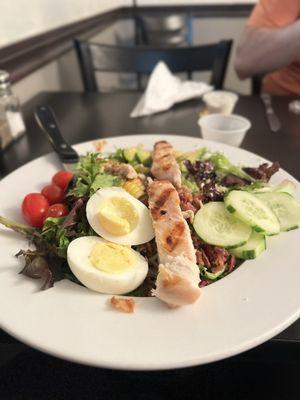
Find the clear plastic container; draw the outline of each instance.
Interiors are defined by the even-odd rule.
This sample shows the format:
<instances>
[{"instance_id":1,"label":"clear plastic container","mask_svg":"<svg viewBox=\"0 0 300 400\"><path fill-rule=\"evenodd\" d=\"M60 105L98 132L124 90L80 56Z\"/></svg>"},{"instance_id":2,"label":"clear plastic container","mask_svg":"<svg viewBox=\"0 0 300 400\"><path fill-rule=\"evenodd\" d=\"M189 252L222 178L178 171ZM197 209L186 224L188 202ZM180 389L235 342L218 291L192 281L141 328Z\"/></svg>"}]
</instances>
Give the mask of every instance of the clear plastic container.
<instances>
[{"instance_id":1,"label":"clear plastic container","mask_svg":"<svg viewBox=\"0 0 300 400\"><path fill-rule=\"evenodd\" d=\"M238 95L234 93L226 91L212 91L204 94L202 98L204 102L209 113L214 113L231 114L233 111L237 101L238 101Z\"/></svg>"},{"instance_id":2,"label":"clear plastic container","mask_svg":"<svg viewBox=\"0 0 300 400\"><path fill-rule=\"evenodd\" d=\"M201 129L201 133L203 138L209 140L216 141L228 144L236 147L240 146L247 132L251 126L251 122L247 119L241 116L233 114L229 115L223 114L213 114L203 117L198 120L198 123Z\"/></svg>"}]
</instances>

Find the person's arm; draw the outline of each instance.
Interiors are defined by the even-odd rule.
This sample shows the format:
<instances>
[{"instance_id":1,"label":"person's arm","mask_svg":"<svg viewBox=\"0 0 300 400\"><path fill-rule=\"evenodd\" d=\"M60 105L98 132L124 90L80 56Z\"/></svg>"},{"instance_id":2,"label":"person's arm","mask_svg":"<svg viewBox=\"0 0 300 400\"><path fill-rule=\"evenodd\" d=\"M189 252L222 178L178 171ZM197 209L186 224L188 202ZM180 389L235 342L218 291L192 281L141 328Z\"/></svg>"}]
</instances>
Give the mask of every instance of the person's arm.
<instances>
[{"instance_id":1,"label":"person's arm","mask_svg":"<svg viewBox=\"0 0 300 400\"><path fill-rule=\"evenodd\" d=\"M282 28L268 28L246 27L237 49L235 61L235 69L240 79L245 79L252 76L273 71L281 68L290 64L296 59L300 57L300 20Z\"/></svg>"}]
</instances>

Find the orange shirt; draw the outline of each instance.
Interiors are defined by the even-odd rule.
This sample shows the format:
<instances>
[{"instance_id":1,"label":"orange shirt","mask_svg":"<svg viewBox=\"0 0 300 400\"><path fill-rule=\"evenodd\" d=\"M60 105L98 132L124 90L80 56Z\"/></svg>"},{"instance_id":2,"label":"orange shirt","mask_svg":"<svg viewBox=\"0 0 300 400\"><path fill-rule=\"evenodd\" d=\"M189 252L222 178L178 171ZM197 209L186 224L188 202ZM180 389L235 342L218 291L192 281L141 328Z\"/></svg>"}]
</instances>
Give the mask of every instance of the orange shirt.
<instances>
[{"instance_id":1,"label":"orange shirt","mask_svg":"<svg viewBox=\"0 0 300 400\"><path fill-rule=\"evenodd\" d=\"M284 27L294 22L300 18L300 0L260 0L254 9L251 15L247 25L251 27L256 27L275 28ZM286 67L266 75L263 82L263 91L272 94L300 94L300 58Z\"/></svg>"}]
</instances>

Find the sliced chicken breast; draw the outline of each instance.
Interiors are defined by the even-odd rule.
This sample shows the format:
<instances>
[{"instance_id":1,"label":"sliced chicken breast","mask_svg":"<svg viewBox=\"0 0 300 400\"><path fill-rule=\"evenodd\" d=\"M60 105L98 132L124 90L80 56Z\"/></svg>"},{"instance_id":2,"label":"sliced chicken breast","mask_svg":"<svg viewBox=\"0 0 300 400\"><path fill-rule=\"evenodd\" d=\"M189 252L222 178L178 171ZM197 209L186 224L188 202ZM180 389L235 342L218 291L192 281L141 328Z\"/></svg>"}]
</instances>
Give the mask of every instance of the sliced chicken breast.
<instances>
[{"instance_id":1,"label":"sliced chicken breast","mask_svg":"<svg viewBox=\"0 0 300 400\"><path fill-rule=\"evenodd\" d=\"M159 180L167 180L171 182L177 188L181 187L181 173L177 162L174 155L174 150L172 145L166 141L160 141L155 144L152 156L153 161L152 165L151 170L152 175Z\"/></svg>"},{"instance_id":2,"label":"sliced chicken breast","mask_svg":"<svg viewBox=\"0 0 300 400\"><path fill-rule=\"evenodd\" d=\"M154 295L172 306L176 306L193 303L200 296L199 281L199 269L196 263L196 257L189 227L182 214L180 207L180 201L179 196L174 186L169 181L153 181L148 185L149 206L153 221L160 265Z\"/></svg>"},{"instance_id":3,"label":"sliced chicken breast","mask_svg":"<svg viewBox=\"0 0 300 400\"><path fill-rule=\"evenodd\" d=\"M185 257L178 256L174 257L168 256L165 264L159 264L159 271L156 282L156 289L152 291L153 295L165 302L172 307L187 305L194 303L199 297L201 293L199 286L199 269L197 265Z\"/></svg>"},{"instance_id":4,"label":"sliced chicken breast","mask_svg":"<svg viewBox=\"0 0 300 400\"><path fill-rule=\"evenodd\" d=\"M105 170L106 171L114 175L118 175L123 178L125 178L131 180L137 178L137 174L134 168L129 164L121 163L110 160L109 160L103 165Z\"/></svg>"},{"instance_id":5,"label":"sliced chicken breast","mask_svg":"<svg viewBox=\"0 0 300 400\"><path fill-rule=\"evenodd\" d=\"M180 200L177 192L174 186L169 181L153 181L148 185L149 207L150 209L156 236L156 240L158 251L159 259L161 263L165 262L168 255L174 256L183 256L196 263L195 251L191 237L188 225L184 218L180 208Z\"/></svg>"}]
</instances>

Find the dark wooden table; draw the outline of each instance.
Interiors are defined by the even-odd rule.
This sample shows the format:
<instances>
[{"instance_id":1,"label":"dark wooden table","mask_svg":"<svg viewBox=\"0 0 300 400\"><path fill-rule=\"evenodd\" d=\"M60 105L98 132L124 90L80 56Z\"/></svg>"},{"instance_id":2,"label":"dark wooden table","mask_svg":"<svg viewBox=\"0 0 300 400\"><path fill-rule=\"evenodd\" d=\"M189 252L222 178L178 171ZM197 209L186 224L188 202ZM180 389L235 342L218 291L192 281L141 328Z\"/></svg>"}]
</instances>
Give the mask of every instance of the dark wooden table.
<instances>
[{"instance_id":1,"label":"dark wooden table","mask_svg":"<svg viewBox=\"0 0 300 400\"><path fill-rule=\"evenodd\" d=\"M72 144L98 138L120 135L150 133L166 133L199 137L197 121L201 105L200 101L190 101L177 105L170 111L153 116L137 119L130 119L129 114L139 98L139 94L125 92L113 94L46 93L42 93L31 100L24 107L27 130L27 135L5 152L2 162L2 172L10 172L27 162L52 150L51 147L38 127L33 117L34 108L40 104L48 104L54 109L65 137ZM242 96L234 111L249 118L252 123L252 128L247 135L241 147L273 160L278 160L283 168L300 180L300 116L293 115L288 112L288 104L291 98L279 97L274 99L274 106L283 126L281 131L277 134L272 134L268 127L261 101L258 97L249 96Z\"/></svg>"},{"instance_id":2,"label":"dark wooden table","mask_svg":"<svg viewBox=\"0 0 300 400\"><path fill-rule=\"evenodd\" d=\"M111 371L80 366L50 357L29 348L0 331L0 398L58 399L77 394L81 398L126 398L148 399L183 398L215 398L248 399L249 391L245 389L244 381L258 390L258 394L270 394L266 379L274 390L273 398L292 399L297 390L290 378L299 370L297 362L300 358L300 319L289 328L273 339L257 348L231 359L205 366L169 372L135 373ZM139 119L130 119L129 114L140 95L136 93L124 93L111 94L49 93L41 93L26 104L23 109L27 128L27 134L7 149L1 157L0 164L0 175L4 176L27 162L52 150L44 135L38 127L33 117L34 110L37 105L48 104L54 109L65 137L71 144L88 140L120 135L150 133L165 133L199 137L199 129L197 123L198 115L202 105L200 100L193 100L176 106L170 111L153 116ZM275 134L270 132L261 101L258 97L242 96L237 105L235 112L249 118L252 122L252 126L243 143L242 147L269 159L279 161L284 169L300 180L300 117L289 113L288 104L293 98L282 97L274 98L274 107L282 123L282 130ZM259 373L264 374L264 380L255 380L252 375ZM28 397L15 393L24 390ZM272 379L278 373L278 381ZM284 387L278 382L283 382L287 381ZM1 397L2 393L12 397ZM207 383L203 387L203 378ZM264 383L264 390L259 384ZM225 397L223 389L227 390Z\"/></svg>"}]
</instances>

